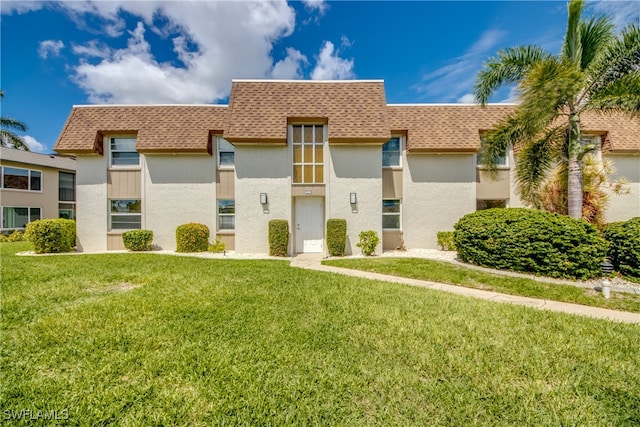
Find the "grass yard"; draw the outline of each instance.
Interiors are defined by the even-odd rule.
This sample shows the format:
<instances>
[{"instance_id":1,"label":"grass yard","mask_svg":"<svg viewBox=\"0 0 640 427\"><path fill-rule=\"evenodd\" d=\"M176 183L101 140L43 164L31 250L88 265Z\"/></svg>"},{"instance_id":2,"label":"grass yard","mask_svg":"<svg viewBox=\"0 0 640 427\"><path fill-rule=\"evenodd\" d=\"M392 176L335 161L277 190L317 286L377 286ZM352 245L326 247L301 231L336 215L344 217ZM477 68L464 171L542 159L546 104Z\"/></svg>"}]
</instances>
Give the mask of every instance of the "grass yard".
<instances>
[{"instance_id":1,"label":"grass yard","mask_svg":"<svg viewBox=\"0 0 640 427\"><path fill-rule=\"evenodd\" d=\"M2 417L13 425L30 425L34 420L14 421L20 411L64 414L58 424L81 425L474 425L639 425L640 419L640 327L472 299L419 288L292 268L284 261L226 261L144 254L122 254L38 257L17 257L12 254L28 247L23 243L2 243L1 387Z\"/></svg>"},{"instance_id":2,"label":"grass yard","mask_svg":"<svg viewBox=\"0 0 640 427\"><path fill-rule=\"evenodd\" d=\"M396 276L437 282L521 296L607 308L617 310L640 313L640 295L618 292L611 292L611 299L604 299L602 294L592 289L579 288L574 286L540 282L535 280L523 278L511 277L483 272L445 262L413 258L358 258L356 259L340 259L323 261L324 265L367 271Z\"/></svg>"}]
</instances>

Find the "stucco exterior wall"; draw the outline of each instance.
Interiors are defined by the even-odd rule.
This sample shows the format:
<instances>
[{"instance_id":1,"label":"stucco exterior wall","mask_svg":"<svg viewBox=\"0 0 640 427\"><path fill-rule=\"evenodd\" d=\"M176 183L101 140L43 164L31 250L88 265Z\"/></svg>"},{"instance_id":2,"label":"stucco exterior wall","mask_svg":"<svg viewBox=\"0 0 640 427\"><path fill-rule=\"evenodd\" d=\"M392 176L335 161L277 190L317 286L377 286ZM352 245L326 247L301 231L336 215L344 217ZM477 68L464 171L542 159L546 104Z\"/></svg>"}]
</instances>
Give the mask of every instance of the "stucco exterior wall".
<instances>
[{"instance_id":1,"label":"stucco exterior wall","mask_svg":"<svg viewBox=\"0 0 640 427\"><path fill-rule=\"evenodd\" d=\"M337 218L347 219L347 241L346 254L360 253L360 248L356 247L360 231L374 230L382 240L382 148L378 145L348 145L342 146L334 145L330 147L328 184L326 200L326 219ZM354 191L357 196L357 203L354 207L350 203L350 194ZM382 252L382 243L377 247L377 254Z\"/></svg>"},{"instance_id":2,"label":"stucco exterior wall","mask_svg":"<svg viewBox=\"0 0 640 427\"><path fill-rule=\"evenodd\" d=\"M107 156L89 155L82 155L77 157L76 193L76 219L78 242L77 250L83 252L107 251L108 204L107 199L107 178L108 160Z\"/></svg>"},{"instance_id":3,"label":"stucco exterior wall","mask_svg":"<svg viewBox=\"0 0 640 427\"><path fill-rule=\"evenodd\" d=\"M629 182L625 187L629 190L629 193L620 195L610 194L609 203L605 216L607 222L623 221L635 217L640 216L640 155L605 155L603 158L611 161L616 172L610 179L614 181L624 178Z\"/></svg>"},{"instance_id":4,"label":"stucco exterior wall","mask_svg":"<svg viewBox=\"0 0 640 427\"><path fill-rule=\"evenodd\" d=\"M144 156L143 168L142 211L143 216L142 227L154 231L154 244L158 245L165 250L175 250L176 245L175 236L176 227L191 222L201 223L209 227L212 241L215 237L216 218L215 175L216 171L215 158L207 154L199 155L180 154L176 155L167 155L152 154Z\"/></svg>"},{"instance_id":5,"label":"stucco exterior wall","mask_svg":"<svg viewBox=\"0 0 640 427\"><path fill-rule=\"evenodd\" d=\"M286 219L289 223L289 229L292 230L291 215L292 208L291 189L292 154L289 147L279 146L235 145L235 171L236 175L235 192L236 221L235 248L237 252L248 253L268 253L268 222L272 219ZM266 205L260 204L260 193L267 193L268 201ZM292 236L290 233L289 242L289 253L291 250Z\"/></svg>"},{"instance_id":6,"label":"stucco exterior wall","mask_svg":"<svg viewBox=\"0 0 640 427\"><path fill-rule=\"evenodd\" d=\"M437 232L452 230L455 223L464 215L475 211L476 205L476 173L475 154L414 154L407 156L404 180L405 194L402 213L402 218L405 244L408 249L415 248L424 248L433 249L437 248Z\"/></svg>"}]
</instances>

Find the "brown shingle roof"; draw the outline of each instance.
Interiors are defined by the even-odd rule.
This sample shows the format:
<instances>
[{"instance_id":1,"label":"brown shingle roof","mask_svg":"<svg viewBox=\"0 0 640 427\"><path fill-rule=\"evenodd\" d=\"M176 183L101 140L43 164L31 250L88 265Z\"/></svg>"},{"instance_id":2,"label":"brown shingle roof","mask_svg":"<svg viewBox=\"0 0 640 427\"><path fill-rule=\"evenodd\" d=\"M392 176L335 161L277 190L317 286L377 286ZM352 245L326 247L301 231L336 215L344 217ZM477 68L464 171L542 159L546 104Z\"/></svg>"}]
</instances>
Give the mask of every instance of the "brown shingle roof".
<instances>
[{"instance_id":1,"label":"brown shingle roof","mask_svg":"<svg viewBox=\"0 0 640 427\"><path fill-rule=\"evenodd\" d=\"M590 133L601 134L605 136L603 150L615 152L640 152L640 117L636 117L632 118L626 115L614 114L607 114L585 113L581 115L581 128L583 133Z\"/></svg>"},{"instance_id":2,"label":"brown shingle roof","mask_svg":"<svg viewBox=\"0 0 640 427\"><path fill-rule=\"evenodd\" d=\"M388 106L391 131L407 132L407 150L411 152L476 152L480 147L480 131L489 129L516 108L512 105L489 105L484 108L477 105L426 105L392 105Z\"/></svg>"},{"instance_id":3,"label":"brown shingle roof","mask_svg":"<svg viewBox=\"0 0 640 427\"><path fill-rule=\"evenodd\" d=\"M324 121L328 123L330 143L383 143L390 138L384 87L383 81L330 81L326 82L296 81L234 81L232 85L227 126L224 133L225 138L231 142L269 142L285 144L287 137L287 124L292 122L310 120Z\"/></svg>"},{"instance_id":4,"label":"brown shingle roof","mask_svg":"<svg viewBox=\"0 0 640 427\"><path fill-rule=\"evenodd\" d=\"M102 135L113 133L137 133L137 150L143 152L207 152L210 139L210 131L223 131L226 107L214 105L174 106L79 106L74 107L53 149L63 153L102 153Z\"/></svg>"}]
</instances>

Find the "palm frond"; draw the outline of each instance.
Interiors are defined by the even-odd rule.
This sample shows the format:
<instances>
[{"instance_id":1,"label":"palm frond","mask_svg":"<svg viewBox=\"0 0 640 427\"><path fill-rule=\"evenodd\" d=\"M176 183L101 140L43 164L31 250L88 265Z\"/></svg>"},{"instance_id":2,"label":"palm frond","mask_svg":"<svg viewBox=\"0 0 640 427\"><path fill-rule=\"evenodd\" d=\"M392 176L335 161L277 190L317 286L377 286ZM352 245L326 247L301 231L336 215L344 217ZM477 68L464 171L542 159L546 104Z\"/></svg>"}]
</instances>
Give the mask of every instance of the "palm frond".
<instances>
[{"instance_id":1,"label":"palm frond","mask_svg":"<svg viewBox=\"0 0 640 427\"><path fill-rule=\"evenodd\" d=\"M15 119L7 117L0 117L0 129L4 130L8 129L23 132L27 132L27 125Z\"/></svg>"},{"instance_id":2,"label":"palm frond","mask_svg":"<svg viewBox=\"0 0 640 427\"><path fill-rule=\"evenodd\" d=\"M615 28L609 17L605 16L593 17L588 20L584 20L580 22L578 31L581 39L582 53L580 60L580 69L585 71L596 57L604 52L607 45L614 39L613 32Z\"/></svg>"},{"instance_id":3,"label":"palm frond","mask_svg":"<svg viewBox=\"0 0 640 427\"><path fill-rule=\"evenodd\" d=\"M587 105L587 109L596 110L602 112L615 112L633 115L640 115L640 69L634 73L622 76L616 80L601 88L596 92L592 94Z\"/></svg>"},{"instance_id":4,"label":"palm frond","mask_svg":"<svg viewBox=\"0 0 640 427\"><path fill-rule=\"evenodd\" d=\"M2 129L0 132L0 145L3 147L13 148L26 151L30 151L29 148L21 137L17 135L12 132Z\"/></svg>"},{"instance_id":5,"label":"palm frond","mask_svg":"<svg viewBox=\"0 0 640 427\"><path fill-rule=\"evenodd\" d=\"M566 127L562 126L558 126L547 130L538 137L522 145L518 153L518 158L516 164L516 187L521 199L532 206L539 207L539 192L541 187L551 168L563 157L562 152L564 148L567 137Z\"/></svg>"},{"instance_id":6,"label":"palm frond","mask_svg":"<svg viewBox=\"0 0 640 427\"><path fill-rule=\"evenodd\" d=\"M499 88L508 84L517 84L522 80L532 65L542 60L553 56L538 46L521 46L513 48L507 48L503 50L499 50L496 57L492 57L483 65L483 69L478 73L474 87L474 96L477 102L483 105L487 103L491 95Z\"/></svg>"},{"instance_id":7,"label":"palm frond","mask_svg":"<svg viewBox=\"0 0 640 427\"><path fill-rule=\"evenodd\" d=\"M578 65L581 63L582 53L582 41L579 29L581 20L582 9L584 4L584 0L571 0L568 6L568 14L567 29L564 41L562 52L565 58L572 62L573 64Z\"/></svg>"},{"instance_id":8,"label":"palm frond","mask_svg":"<svg viewBox=\"0 0 640 427\"><path fill-rule=\"evenodd\" d=\"M556 115L570 104L581 92L584 86L584 76L570 62L552 58L539 62L532 68L520 86L520 94L522 102L520 108L529 120L539 121L544 118Z\"/></svg>"}]
</instances>

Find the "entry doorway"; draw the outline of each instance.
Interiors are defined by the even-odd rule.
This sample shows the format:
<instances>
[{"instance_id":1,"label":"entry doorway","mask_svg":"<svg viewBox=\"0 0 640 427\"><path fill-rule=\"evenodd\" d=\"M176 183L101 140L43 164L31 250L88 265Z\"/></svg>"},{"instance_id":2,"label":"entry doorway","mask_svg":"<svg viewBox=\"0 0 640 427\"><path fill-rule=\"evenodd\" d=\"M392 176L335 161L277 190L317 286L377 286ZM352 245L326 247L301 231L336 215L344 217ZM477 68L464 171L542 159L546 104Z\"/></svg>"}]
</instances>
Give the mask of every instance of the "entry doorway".
<instances>
[{"instance_id":1,"label":"entry doorway","mask_svg":"<svg viewBox=\"0 0 640 427\"><path fill-rule=\"evenodd\" d=\"M323 253L324 231L324 199L321 197L295 197L295 253Z\"/></svg>"}]
</instances>

